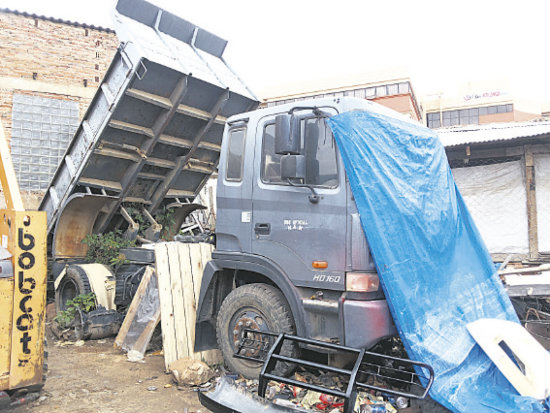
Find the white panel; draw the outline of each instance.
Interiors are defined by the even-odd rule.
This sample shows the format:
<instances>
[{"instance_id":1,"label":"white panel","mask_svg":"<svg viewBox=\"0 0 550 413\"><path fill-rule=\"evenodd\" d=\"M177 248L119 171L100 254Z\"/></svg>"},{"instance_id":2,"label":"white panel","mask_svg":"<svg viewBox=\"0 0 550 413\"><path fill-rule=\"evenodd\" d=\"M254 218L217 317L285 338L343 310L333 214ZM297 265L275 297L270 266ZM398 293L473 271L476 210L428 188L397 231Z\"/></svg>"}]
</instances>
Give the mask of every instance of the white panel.
<instances>
[{"instance_id":1,"label":"white panel","mask_svg":"<svg viewBox=\"0 0 550 413\"><path fill-rule=\"evenodd\" d=\"M528 228L526 198L524 183L523 167L521 161L513 161L499 164L453 169L453 174L458 187L479 230L488 248L490 253L528 253Z\"/></svg>"},{"instance_id":2,"label":"white panel","mask_svg":"<svg viewBox=\"0 0 550 413\"><path fill-rule=\"evenodd\" d=\"M550 155L536 155L535 160L535 175L537 214L538 240L540 252L550 253Z\"/></svg>"}]
</instances>

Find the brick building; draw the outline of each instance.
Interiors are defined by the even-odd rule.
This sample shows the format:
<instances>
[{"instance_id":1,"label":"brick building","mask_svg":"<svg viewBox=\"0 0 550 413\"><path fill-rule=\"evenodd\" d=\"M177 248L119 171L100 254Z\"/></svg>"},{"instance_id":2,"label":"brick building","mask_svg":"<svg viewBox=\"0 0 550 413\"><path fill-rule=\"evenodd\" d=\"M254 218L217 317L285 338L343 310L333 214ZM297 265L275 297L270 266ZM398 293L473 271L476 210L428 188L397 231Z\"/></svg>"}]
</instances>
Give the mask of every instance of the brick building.
<instances>
[{"instance_id":1,"label":"brick building","mask_svg":"<svg viewBox=\"0 0 550 413\"><path fill-rule=\"evenodd\" d=\"M56 167L90 102L118 46L118 41L113 30L5 9L0 9L0 53L2 57L0 68L0 115L6 136L10 143L14 164L22 191L44 191ZM37 195L28 202L27 206L36 207L41 196Z\"/></svg>"},{"instance_id":2,"label":"brick building","mask_svg":"<svg viewBox=\"0 0 550 413\"><path fill-rule=\"evenodd\" d=\"M348 76L345 80L339 79L329 79L311 84L291 85L287 87L281 87L276 91L264 93L265 98L263 104L267 107L280 104L298 101L314 97L343 96L352 96L371 100L410 117L422 123L422 109L418 102L409 77L404 76L400 70L387 70L379 73L365 73L354 78Z\"/></svg>"}]
</instances>

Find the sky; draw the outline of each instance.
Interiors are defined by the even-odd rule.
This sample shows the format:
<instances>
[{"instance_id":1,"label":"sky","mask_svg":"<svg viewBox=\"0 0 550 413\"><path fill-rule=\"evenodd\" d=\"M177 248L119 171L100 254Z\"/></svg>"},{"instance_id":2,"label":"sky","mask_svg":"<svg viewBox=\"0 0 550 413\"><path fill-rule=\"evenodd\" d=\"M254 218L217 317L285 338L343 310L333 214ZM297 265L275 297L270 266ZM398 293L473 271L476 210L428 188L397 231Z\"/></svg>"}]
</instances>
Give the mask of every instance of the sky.
<instances>
[{"instance_id":1,"label":"sky","mask_svg":"<svg viewBox=\"0 0 550 413\"><path fill-rule=\"evenodd\" d=\"M150 0L155 4L229 41L224 58L259 97L276 94L277 88L288 89L288 84L297 85L330 78L343 85L350 78L366 73L390 71L396 68L410 77L418 95L459 96L460 86L472 82L498 80L502 91L519 98L550 103L550 31L548 24L550 0L465 0L453 2L444 0L354 0L281 0L275 1L247 0ZM90 24L112 27L111 15L115 0L0 0L0 6ZM475 90L481 93L492 90Z\"/></svg>"}]
</instances>

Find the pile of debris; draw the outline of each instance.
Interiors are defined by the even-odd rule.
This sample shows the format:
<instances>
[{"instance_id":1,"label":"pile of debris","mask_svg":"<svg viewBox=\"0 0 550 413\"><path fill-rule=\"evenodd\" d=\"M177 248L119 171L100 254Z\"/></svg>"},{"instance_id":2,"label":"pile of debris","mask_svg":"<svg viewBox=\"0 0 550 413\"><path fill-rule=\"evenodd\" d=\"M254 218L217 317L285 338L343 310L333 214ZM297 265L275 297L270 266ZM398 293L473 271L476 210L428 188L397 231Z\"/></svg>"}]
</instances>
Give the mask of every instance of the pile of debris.
<instances>
[{"instance_id":1,"label":"pile of debris","mask_svg":"<svg viewBox=\"0 0 550 413\"><path fill-rule=\"evenodd\" d=\"M286 384L270 381L267 387L266 400L278 405L294 408L305 409L311 412L325 412L336 413L344 411L344 399L311 390L303 389L298 386L293 386ZM354 411L362 413L371 412L384 412L393 413L408 406L409 400L404 397L397 397L373 390L369 392L359 391L356 401ZM347 387L347 382L345 378L336 374L326 373L319 375L314 374L304 369L294 373L294 380L334 389L339 389ZM235 385L245 391L253 394L257 393L259 384L258 380L248 380L241 378L226 376L235 379ZM371 384L383 387L388 383L376 383Z\"/></svg>"}]
</instances>

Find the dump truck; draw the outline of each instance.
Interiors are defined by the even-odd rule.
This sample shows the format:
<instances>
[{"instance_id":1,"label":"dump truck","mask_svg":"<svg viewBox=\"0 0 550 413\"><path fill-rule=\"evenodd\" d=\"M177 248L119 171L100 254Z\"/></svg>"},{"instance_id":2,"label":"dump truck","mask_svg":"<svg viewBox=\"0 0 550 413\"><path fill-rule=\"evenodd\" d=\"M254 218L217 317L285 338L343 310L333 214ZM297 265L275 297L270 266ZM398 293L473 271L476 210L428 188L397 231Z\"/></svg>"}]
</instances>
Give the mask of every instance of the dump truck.
<instances>
[{"instance_id":1,"label":"dump truck","mask_svg":"<svg viewBox=\"0 0 550 413\"><path fill-rule=\"evenodd\" d=\"M258 100L222 57L226 41L172 14L143 1L118 0L115 13L116 31L121 43L81 123L58 166L39 208L47 213L49 246L58 312L65 309L68 299L94 291L98 304L108 310L122 310L129 305L145 266L155 261L152 248L128 248L121 250L126 262L114 271L106 265L88 264L86 236L116 232L144 247L158 240L163 229L172 238L189 214L203 206L192 203L213 173L218 173L215 251L204 271L197 310L196 351L219 347L230 369L247 377L258 377L263 362L232 357L248 328L267 334L284 333L310 341L293 343L284 353L298 355L302 349L315 349L333 357L337 346L364 349L396 333L375 269L335 142L324 120L331 114L367 108L400 116L366 100L348 98L322 99L257 111ZM171 211L170 227L163 228L154 218L159 211ZM138 222L129 209L138 210L144 222ZM293 134L276 139L275 129ZM369 324L369 329L356 329L358 322Z\"/></svg>"},{"instance_id":2,"label":"dump truck","mask_svg":"<svg viewBox=\"0 0 550 413\"><path fill-rule=\"evenodd\" d=\"M213 172L219 171L217 194L216 251L205 269L197 312L197 351L219 345L231 368L252 378L260 370L230 359L234 343L243 326L254 326L262 330L293 332L299 336L336 342L354 347L369 347L395 332L360 223L330 129L324 124L326 115L365 107L386 110L362 99L325 99L255 111L258 101L221 57L227 42L149 3L120 0L116 7L117 35L123 41L61 162L39 207L48 214L48 231L59 310L67 300L116 278L112 290L105 295L111 309L131 296L129 274L134 274L138 266L153 261L151 249L135 248L124 252L131 263L113 275L106 266L83 266L87 250L85 236L119 230L128 238L145 244L157 241L162 227L153 219L156 212L165 207L173 211L173 228L179 228L190 212L202 206L191 203ZM292 113L292 123L300 123L300 133L293 129L294 159L304 159L305 177L285 177L280 152L275 146L275 122L282 113ZM131 202L149 221L147 231L138 234L138 225L126 210ZM238 309L244 297L257 303L242 315ZM363 319L373 328L360 333L353 325Z\"/></svg>"},{"instance_id":3,"label":"dump truck","mask_svg":"<svg viewBox=\"0 0 550 413\"><path fill-rule=\"evenodd\" d=\"M198 311L198 351L216 345L215 320L229 332L250 320L256 325L264 313L263 329L284 330L306 337L330 340L357 347L370 347L380 339L395 333L384 297L379 289L376 273L330 130L318 112L331 113L374 106L369 101L349 99L328 99L253 111L258 102L220 57L226 42L147 3L135 8L135 2L119 1L117 17L121 24L117 34L123 41L76 134L69 146L40 206L47 214L55 276L70 263L82 262L88 246L81 241L89 234L121 229L130 237L138 232L124 208L127 203L138 204L149 219L163 206L174 209L174 227L180 226L186 215L197 206L190 203L220 163L217 195L216 252L205 270ZM307 180L298 184L281 177L281 155L274 151L275 117L293 110L293 121L301 124L303 136L295 136L296 151L305 151ZM232 320L232 310L228 309L244 290L273 305L268 309L258 309ZM60 294L67 297L89 281L70 270ZM358 335L353 320L372 319L373 329ZM145 243L158 240L159 224L151 223ZM224 333L220 347L225 354L234 343ZM259 369L246 370L244 366L231 366L251 377ZM168 54L172 47L183 53ZM276 319L281 310L285 318Z\"/></svg>"}]
</instances>

